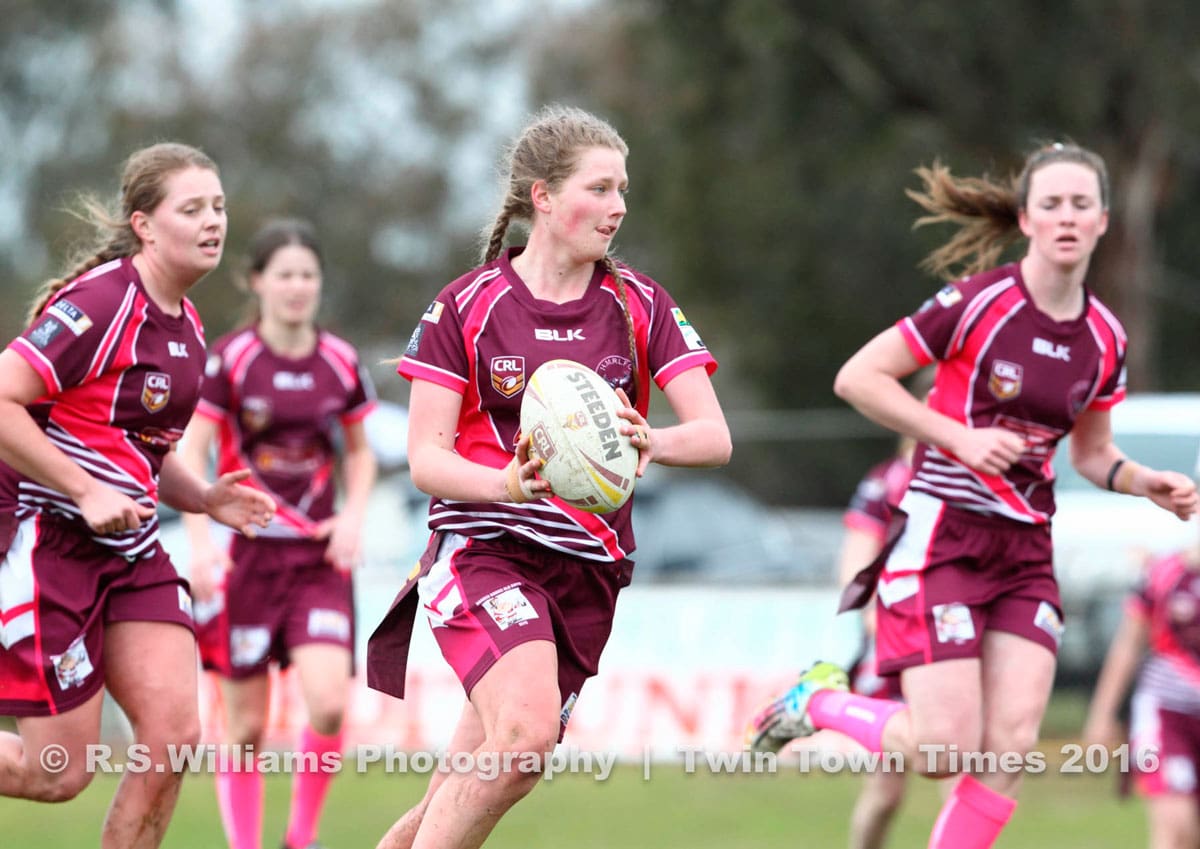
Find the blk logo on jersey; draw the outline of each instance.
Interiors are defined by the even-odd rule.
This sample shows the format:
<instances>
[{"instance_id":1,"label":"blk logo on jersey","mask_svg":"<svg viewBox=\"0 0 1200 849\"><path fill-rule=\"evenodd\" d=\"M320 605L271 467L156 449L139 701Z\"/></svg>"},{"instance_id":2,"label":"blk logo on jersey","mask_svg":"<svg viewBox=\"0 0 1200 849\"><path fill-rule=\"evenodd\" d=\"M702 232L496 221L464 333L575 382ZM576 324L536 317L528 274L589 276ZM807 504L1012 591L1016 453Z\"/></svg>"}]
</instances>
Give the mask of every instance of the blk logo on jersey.
<instances>
[{"instance_id":1,"label":"blk logo on jersey","mask_svg":"<svg viewBox=\"0 0 1200 849\"><path fill-rule=\"evenodd\" d=\"M170 340L168 342L168 351L170 356L174 358L187 358L188 354L186 342Z\"/></svg>"},{"instance_id":2,"label":"blk logo on jersey","mask_svg":"<svg viewBox=\"0 0 1200 849\"><path fill-rule=\"evenodd\" d=\"M170 396L170 387L171 381L169 375L161 372L151 372L146 375L141 396L142 405L149 413L157 413L167 406Z\"/></svg>"},{"instance_id":3,"label":"blk logo on jersey","mask_svg":"<svg viewBox=\"0 0 1200 849\"><path fill-rule=\"evenodd\" d=\"M512 397L521 391L525 384L525 360L523 356L504 356L492 358L490 372L492 387L504 397Z\"/></svg>"},{"instance_id":4,"label":"blk logo on jersey","mask_svg":"<svg viewBox=\"0 0 1200 849\"><path fill-rule=\"evenodd\" d=\"M312 390L315 386L315 379L313 374L309 372L299 373L280 371L273 374L273 385L276 390L285 391L303 391Z\"/></svg>"},{"instance_id":5,"label":"blk logo on jersey","mask_svg":"<svg viewBox=\"0 0 1200 849\"><path fill-rule=\"evenodd\" d=\"M541 341L565 342L578 341L585 341L586 338L581 328L565 330L537 328L534 332L536 340Z\"/></svg>"},{"instance_id":6,"label":"blk logo on jersey","mask_svg":"<svg viewBox=\"0 0 1200 849\"><path fill-rule=\"evenodd\" d=\"M1066 345L1052 343L1048 340L1039 337L1035 337L1032 342L1032 351L1037 354L1065 362L1070 362L1070 347Z\"/></svg>"},{"instance_id":7,"label":"blk logo on jersey","mask_svg":"<svg viewBox=\"0 0 1200 849\"><path fill-rule=\"evenodd\" d=\"M1022 389L1023 366L1001 360L994 360L988 383L989 389L995 398L1001 401L1008 401L1017 397Z\"/></svg>"}]
</instances>

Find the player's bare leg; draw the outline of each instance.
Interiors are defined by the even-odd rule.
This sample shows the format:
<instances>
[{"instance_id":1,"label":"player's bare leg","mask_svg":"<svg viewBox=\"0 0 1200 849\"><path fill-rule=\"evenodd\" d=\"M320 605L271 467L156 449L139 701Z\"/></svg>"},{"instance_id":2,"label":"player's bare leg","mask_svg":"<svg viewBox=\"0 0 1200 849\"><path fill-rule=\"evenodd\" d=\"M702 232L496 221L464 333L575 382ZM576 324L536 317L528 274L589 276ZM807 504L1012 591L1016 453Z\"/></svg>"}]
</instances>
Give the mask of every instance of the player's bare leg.
<instances>
[{"instance_id":1,"label":"player's bare leg","mask_svg":"<svg viewBox=\"0 0 1200 849\"><path fill-rule=\"evenodd\" d=\"M195 638L188 629L173 623L129 621L110 624L105 633L105 671L108 690L130 719L136 743L143 745L154 766L144 771L124 773L105 820L101 844L102 849L155 849L159 848L177 801L183 774L172 770L167 748L198 744L200 734L197 687L197 656ZM166 766L160 773L158 763Z\"/></svg>"},{"instance_id":2,"label":"player's bare leg","mask_svg":"<svg viewBox=\"0 0 1200 849\"><path fill-rule=\"evenodd\" d=\"M543 760L556 746L560 725L561 700L557 683L557 648L552 642L540 640L521 644L500 658L475 686L469 697L480 717L485 734L484 742L474 750L477 759L486 756L501 764L521 763L524 756L534 755ZM413 849L478 849L507 810L531 791L541 777L540 772L501 768L495 777L481 775L479 771L449 774L430 800L413 843Z\"/></svg>"},{"instance_id":3,"label":"player's bare leg","mask_svg":"<svg viewBox=\"0 0 1200 849\"><path fill-rule=\"evenodd\" d=\"M99 740L103 689L82 704L62 714L46 717L22 717L17 720L18 735L0 731L0 795L46 802L61 802L74 798L90 783L93 773L87 769L87 746Z\"/></svg>"},{"instance_id":4,"label":"player's bare leg","mask_svg":"<svg viewBox=\"0 0 1200 849\"><path fill-rule=\"evenodd\" d=\"M439 770L432 773L426 793L419 803L404 814L389 830L377 845L377 849L411 849L431 799L447 778L447 774ZM449 757L459 752L474 752L481 746L486 737L478 712L468 700L465 704L447 751Z\"/></svg>"}]
</instances>

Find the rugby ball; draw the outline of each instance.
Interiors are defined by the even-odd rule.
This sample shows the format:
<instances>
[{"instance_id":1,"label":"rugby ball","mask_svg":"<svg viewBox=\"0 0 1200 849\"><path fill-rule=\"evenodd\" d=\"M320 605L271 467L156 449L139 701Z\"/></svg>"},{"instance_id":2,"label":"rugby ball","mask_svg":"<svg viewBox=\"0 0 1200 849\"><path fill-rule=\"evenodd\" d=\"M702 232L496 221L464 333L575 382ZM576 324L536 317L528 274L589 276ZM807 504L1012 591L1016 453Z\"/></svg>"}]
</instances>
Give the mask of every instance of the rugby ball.
<instances>
[{"instance_id":1,"label":"rugby ball","mask_svg":"<svg viewBox=\"0 0 1200 849\"><path fill-rule=\"evenodd\" d=\"M521 432L531 436L531 457L541 458L544 462L539 474L550 483L556 496L575 508L594 513L607 513L618 509L627 501L634 489L639 452L619 429L621 421L616 412L623 406L615 392L595 371L575 361L556 359L544 363L534 371L525 388L520 411Z\"/></svg>"}]
</instances>

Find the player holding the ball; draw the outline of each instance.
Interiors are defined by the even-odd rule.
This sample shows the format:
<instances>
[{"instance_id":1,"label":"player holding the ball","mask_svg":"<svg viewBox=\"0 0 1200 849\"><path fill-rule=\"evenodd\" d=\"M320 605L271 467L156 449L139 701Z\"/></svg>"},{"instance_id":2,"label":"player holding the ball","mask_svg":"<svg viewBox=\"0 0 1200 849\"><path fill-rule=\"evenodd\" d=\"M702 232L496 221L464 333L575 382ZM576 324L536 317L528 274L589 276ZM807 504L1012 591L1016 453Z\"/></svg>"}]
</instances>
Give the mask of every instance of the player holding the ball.
<instances>
[{"instance_id":1,"label":"player holding the ball","mask_svg":"<svg viewBox=\"0 0 1200 849\"><path fill-rule=\"evenodd\" d=\"M594 674L612 625L617 594L632 579L631 501L608 513L583 511L554 496L519 426L524 391L536 369L549 360L568 359L587 366L620 393L618 432L638 449L637 476L653 461L672 466L720 466L731 457L731 438L709 376L717 364L672 298L657 282L611 259L609 249L626 213L626 144L609 124L575 107L548 106L533 118L511 147L504 205L488 230L482 265L442 289L417 325L397 371L412 381L408 449L413 483L431 496L429 547L368 644L368 674L371 687L402 697L408 647L418 604L426 611L441 651L462 682L467 699L449 749L495 760L503 766L498 778L463 771L433 774L426 796L388 831L379 847L480 847L501 816L532 789L541 776L517 765L545 758L560 740L585 679ZM645 419L652 382L662 389L679 423L652 430ZM528 225L528 244L504 250L505 235L514 220Z\"/></svg>"}]
</instances>

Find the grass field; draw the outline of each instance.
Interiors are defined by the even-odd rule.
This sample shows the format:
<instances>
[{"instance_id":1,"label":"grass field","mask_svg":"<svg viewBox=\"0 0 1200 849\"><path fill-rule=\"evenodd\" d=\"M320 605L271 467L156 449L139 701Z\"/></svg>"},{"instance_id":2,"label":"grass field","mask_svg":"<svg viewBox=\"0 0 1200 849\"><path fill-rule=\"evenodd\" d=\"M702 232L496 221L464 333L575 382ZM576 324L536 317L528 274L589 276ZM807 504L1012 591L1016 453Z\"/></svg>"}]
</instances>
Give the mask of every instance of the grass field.
<instances>
[{"instance_id":1,"label":"grass field","mask_svg":"<svg viewBox=\"0 0 1200 849\"><path fill-rule=\"evenodd\" d=\"M853 775L802 774L782 761L775 775L686 773L682 764L654 764L647 782L641 764L619 766L605 782L586 775L561 775L541 785L505 817L487 845L491 849L596 849L621 846L693 849L832 847L845 846L848 814L860 783ZM1045 773L1026 777L1017 813L996 849L1022 849L1052 845L1057 849L1126 849L1146 843L1143 806L1135 799L1119 801L1114 794L1116 774L1065 775L1051 756ZM427 777L414 774L389 774L378 768L359 774L347 770L333 785L320 838L332 849L371 848L392 822L422 795ZM100 825L117 777L100 775L79 798L63 805L50 806L0 799L0 847L6 849L72 849L97 845ZM220 849L224 846L211 777L201 774L186 777L183 795L164 844L167 849ZM894 827L892 847L923 847L940 804L935 783L915 778L910 781L910 796ZM1078 726L1084 705L1079 697L1059 695L1046 718L1043 751L1053 755ZM289 790L288 776L268 775L263 847L273 849L284 831Z\"/></svg>"},{"instance_id":2,"label":"grass field","mask_svg":"<svg viewBox=\"0 0 1200 849\"><path fill-rule=\"evenodd\" d=\"M487 846L499 849L599 849L603 847L686 847L690 849L837 847L845 845L847 816L859 783L851 776L798 775L785 769L773 776L685 774L680 766L658 765L646 783L640 766L621 767L603 783L584 776L562 776L541 785L503 820ZM1115 799L1113 776L1065 776L1056 773L1028 778L1014 819L996 849L1054 846L1058 849L1123 849L1144 844L1144 819L1140 803ZM419 776L388 775L381 772L342 775L333 786L321 837L331 849L370 848L399 814L422 794L425 781ZM0 844L7 849L71 849L97 845L99 825L116 783L113 777L98 777L88 790L73 802L55 807L0 800ZM173 849L219 849L223 844L211 778L191 775L163 846ZM939 802L932 782L913 780L909 798L894 829L893 847L924 846ZM272 849L284 829L288 791L286 776L269 776L263 846Z\"/></svg>"}]
</instances>

